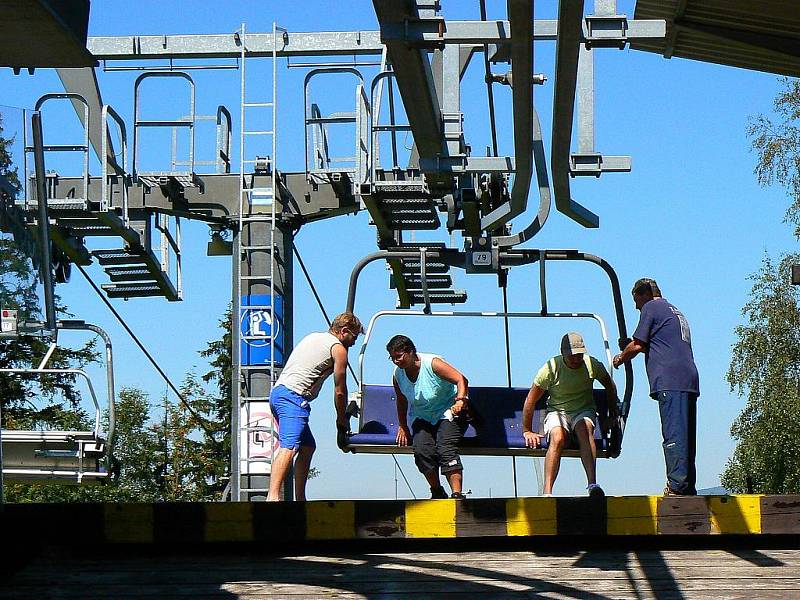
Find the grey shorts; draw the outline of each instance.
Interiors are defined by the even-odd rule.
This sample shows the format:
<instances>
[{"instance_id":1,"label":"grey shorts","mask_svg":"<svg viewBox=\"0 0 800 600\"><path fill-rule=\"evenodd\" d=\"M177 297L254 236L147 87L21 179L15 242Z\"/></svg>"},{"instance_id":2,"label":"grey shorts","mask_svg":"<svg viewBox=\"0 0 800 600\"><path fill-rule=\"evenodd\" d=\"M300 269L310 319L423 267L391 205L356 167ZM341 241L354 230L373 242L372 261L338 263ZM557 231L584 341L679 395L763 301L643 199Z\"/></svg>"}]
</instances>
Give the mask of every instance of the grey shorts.
<instances>
[{"instance_id":1,"label":"grey shorts","mask_svg":"<svg viewBox=\"0 0 800 600\"><path fill-rule=\"evenodd\" d=\"M415 419L412 424L413 444L415 462L420 472L424 474L438 468L445 474L463 469L460 457L458 453L458 444L462 437L467 426L466 419L458 419L451 421L444 419L435 424L422 419Z\"/></svg>"}]
</instances>

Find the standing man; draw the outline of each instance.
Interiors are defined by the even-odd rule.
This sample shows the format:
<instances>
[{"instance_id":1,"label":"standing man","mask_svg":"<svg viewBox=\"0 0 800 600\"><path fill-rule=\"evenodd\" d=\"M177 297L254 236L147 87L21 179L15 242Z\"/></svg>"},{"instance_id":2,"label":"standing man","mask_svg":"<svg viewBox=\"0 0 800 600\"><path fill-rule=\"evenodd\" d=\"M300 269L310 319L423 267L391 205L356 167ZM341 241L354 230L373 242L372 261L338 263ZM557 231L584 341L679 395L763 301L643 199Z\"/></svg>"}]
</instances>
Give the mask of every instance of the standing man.
<instances>
[{"instance_id":1,"label":"standing man","mask_svg":"<svg viewBox=\"0 0 800 600\"><path fill-rule=\"evenodd\" d=\"M310 404L317 396L324 382L330 374L334 375L334 403L336 411L336 425L339 432L346 432L349 426L349 420L345 413L347 396L346 371L348 364L348 349L352 346L363 329L360 320L351 313L341 313L334 319L328 331L309 334L294 348L270 395L270 405L272 413L279 426L280 449L272 464L268 501L278 501L283 483L294 459L295 473L295 498L305 502L305 490L312 457L317 444L309 428Z\"/></svg>"},{"instance_id":2,"label":"standing man","mask_svg":"<svg viewBox=\"0 0 800 600\"><path fill-rule=\"evenodd\" d=\"M589 495L597 498L605 496L603 490L596 482L596 445L594 437L595 428L602 425L597 423L597 411L593 395L593 380L599 381L606 389L610 420L617 417L617 394L615 385L602 363L587 353L582 335L574 332L563 335L561 343L561 355L551 358L540 369L526 398L523 409L523 434L526 446L532 448L539 447L542 435L532 431L532 420L535 407L545 392L549 392L543 433L549 440L545 461L545 476L543 494L550 497L560 466L561 455L571 439L577 442L587 479Z\"/></svg>"},{"instance_id":3,"label":"standing man","mask_svg":"<svg viewBox=\"0 0 800 600\"><path fill-rule=\"evenodd\" d=\"M614 357L613 362L615 368L644 351L651 397L658 401L661 421L667 480L663 495L696 495L696 405L699 394L699 378L693 355L689 325L683 314L674 306L663 298L656 282L652 279L642 278L635 282L632 290L633 300L640 313L640 319L632 339L620 354Z\"/></svg>"}]
</instances>

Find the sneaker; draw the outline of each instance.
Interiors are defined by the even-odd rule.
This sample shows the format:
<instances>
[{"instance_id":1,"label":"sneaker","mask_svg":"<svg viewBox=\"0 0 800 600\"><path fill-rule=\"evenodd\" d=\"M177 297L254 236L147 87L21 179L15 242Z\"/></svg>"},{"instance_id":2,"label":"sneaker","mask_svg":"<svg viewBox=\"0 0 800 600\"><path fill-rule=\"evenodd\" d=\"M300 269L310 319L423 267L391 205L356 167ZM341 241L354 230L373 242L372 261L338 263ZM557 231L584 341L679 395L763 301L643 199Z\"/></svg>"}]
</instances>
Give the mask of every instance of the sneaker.
<instances>
[{"instance_id":1,"label":"sneaker","mask_svg":"<svg viewBox=\"0 0 800 600\"><path fill-rule=\"evenodd\" d=\"M695 496L697 493L680 493L673 490L667 484L663 491L663 496L681 497L684 496Z\"/></svg>"},{"instance_id":2,"label":"sneaker","mask_svg":"<svg viewBox=\"0 0 800 600\"><path fill-rule=\"evenodd\" d=\"M450 496L451 499L464 500L466 499L466 496L461 492L453 492Z\"/></svg>"},{"instance_id":3,"label":"sneaker","mask_svg":"<svg viewBox=\"0 0 800 600\"><path fill-rule=\"evenodd\" d=\"M605 494L603 490L599 485L595 483L596 484L590 484L587 489L591 498L604 498Z\"/></svg>"},{"instance_id":4,"label":"sneaker","mask_svg":"<svg viewBox=\"0 0 800 600\"><path fill-rule=\"evenodd\" d=\"M448 494L442 486L437 487L439 488L431 488L431 499L445 499L449 498Z\"/></svg>"}]
</instances>

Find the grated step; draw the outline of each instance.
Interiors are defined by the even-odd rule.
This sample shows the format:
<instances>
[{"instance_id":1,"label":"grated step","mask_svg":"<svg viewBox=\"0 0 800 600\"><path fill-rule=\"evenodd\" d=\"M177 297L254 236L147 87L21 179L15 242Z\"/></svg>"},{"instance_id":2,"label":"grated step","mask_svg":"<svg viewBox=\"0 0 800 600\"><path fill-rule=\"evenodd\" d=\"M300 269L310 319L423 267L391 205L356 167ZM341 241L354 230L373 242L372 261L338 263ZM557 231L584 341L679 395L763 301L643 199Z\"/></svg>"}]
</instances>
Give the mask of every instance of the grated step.
<instances>
[{"instance_id":1,"label":"grated step","mask_svg":"<svg viewBox=\"0 0 800 600\"><path fill-rule=\"evenodd\" d=\"M99 265L138 265L145 264L145 258L137 254L132 254L124 249L112 249L110 250L95 250L90 253L98 260Z\"/></svg>"},{"instance_id":2,"label":"grated step","mask_svg":"<svg viewBox=\"0 0 800 600\"><path fill-rule=\"evenodd\" d=\"M403 242L402 245L394 246L390 246L386 249L390 251L395 251L418 250L421 248L436 249L445 249L447 245L443 242L423 242Z\"/></svg>"},{"instance_id":3,"label":"grated step","mask_svg":"<svg viewBox=\"0 0 800 600\"><path fill-rule=\"evenodd\" d=\"M77 226L79 227L68 226L71 234L76 237L88 237L111 236L118 236L118 233L108 226L102 225L91 225L87 226Z\"/></svg>"},{"instance_id":4,"label":"grated step","mask_svg":"<svg viewBox=\"0 0 800 600\"><path fill-rule=\"evenodd\" d=\"M418 259L401 259L402 271L411 275L419 275L421 268L421 261ZM449 272L449 265L439 261L426 261L426 274L441 274Z\"/></svg>"},{"instance_id":5,"label":"grated step","mask_svg":"<svg viewBox=\"0 0 800 600\"><path fill-rule=\"evenodd\" d=\"M450 275L435 275L426 277L426 282L429 289L446 289L451 287L453 283L452 279ZM414 276L404 275L403 278L408 291L421 290L422 288L422 278L418 275Z\"/></svg>"},{"instance_id":6,"label":"grated step","mask_svg":"<svg viewBox=\"0 0 800 600\"><path fill-rule=\"evenodd\" d=\"M100 286L107 294L111 298L151 297L158 296L164 296L163 292L159 286L153 283L129 283L115 284L104 284Z\"/></svg>"},{"instance_id":7,"label":"grated step","mask_svg":"<svg viewBox=\"0 0 800 600\"><path fill-rule=\"evenodd\" d=\"M462 290L449 290L447 291L431 291L428 295L431 303L447 303L454 304L467 302L467 293ZM424 304L424 298L422 292L409 291L409 299L411 304Z\"/></svg>"},{"instance_id":8,"label":"grated step","mask_svg":"<svg viewBox=\"0 0 800 600\"><path fill-rule=\"evenodd\" d=\"M117 266L104 269L112 282L139 281L150 281L154 280L153 274L145 266Z\"/></svg>"}]
</instances>

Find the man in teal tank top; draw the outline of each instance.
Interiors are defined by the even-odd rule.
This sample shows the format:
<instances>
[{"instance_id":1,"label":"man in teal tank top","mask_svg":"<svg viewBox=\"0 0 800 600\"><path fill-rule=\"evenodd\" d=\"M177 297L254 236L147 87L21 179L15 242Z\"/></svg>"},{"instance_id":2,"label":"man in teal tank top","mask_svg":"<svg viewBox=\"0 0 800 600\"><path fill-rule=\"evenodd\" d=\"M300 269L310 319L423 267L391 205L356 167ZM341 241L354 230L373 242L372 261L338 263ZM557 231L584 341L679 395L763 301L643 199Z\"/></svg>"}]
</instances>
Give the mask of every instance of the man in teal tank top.
<instances>
[{"instance_id":1,"label":"man in teal tank top","mask_svg":"<svg viewBox=\"0 0 800 600\"><path fill-rule=\"evenodd\" d=\"M463 499L463 468L458 451L458 445L467 427L468 382L466 377L440 357L432 354L417 353L414 343L406 336L396 335L386 344L390 359L395 365L393 380L397 403L398 421L397 444L405 447L411 440L414 450L415 463L430 485L432 499L447 498L447 494L440 482L440 472L445 476L452 491L451 498ZM411 431L407 422L409 407L412 420Z\"/></svg>"},{"instance_id":2,"label":"man in teal tank top","mask_svg":"<svg viewBox=\"0 0 800 600\"><path fill-rule=\"evenodd\" d=\"M532 419L535 406L545 392L549 393L543 434L549 438L548 450L545 458L545 477L543 493L550 496L559 470L562 453L571 438L577 442L587 479L589 494L594 497L601 497L605 494L596 481L596 446L594 436L597 412L592 390L594 380L598 381L606 388L610 417L615 419L617 410L616 387L603 364L587 353L582 336L578 333L573 332L562 336L561 355L551 358L539 370L525 402L523 412L523 430L526 446L533 448L539 447L542 434L532 431Z\"/></svg>"}]
</instances>

